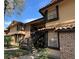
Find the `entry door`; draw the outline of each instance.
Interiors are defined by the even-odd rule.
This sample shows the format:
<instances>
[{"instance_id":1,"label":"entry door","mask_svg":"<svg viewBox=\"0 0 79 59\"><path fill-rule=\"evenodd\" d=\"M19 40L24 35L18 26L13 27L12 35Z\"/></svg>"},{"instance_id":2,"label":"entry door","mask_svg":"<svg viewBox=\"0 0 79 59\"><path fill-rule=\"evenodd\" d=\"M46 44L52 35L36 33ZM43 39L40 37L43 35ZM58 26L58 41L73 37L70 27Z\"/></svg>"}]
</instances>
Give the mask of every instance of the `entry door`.
<instances>
[{"instance_id":1,"label":"entry door","mask_svg":"<svg viewBox=\"0 0 79 59\"><path fill-rule=\"evenodd\" d=\"M74 53L75 55L74 51L75 47L75 32L61 32L59 33L60 43L60 49L61 59L75 59Z\"/></svg>"}]
</instances>

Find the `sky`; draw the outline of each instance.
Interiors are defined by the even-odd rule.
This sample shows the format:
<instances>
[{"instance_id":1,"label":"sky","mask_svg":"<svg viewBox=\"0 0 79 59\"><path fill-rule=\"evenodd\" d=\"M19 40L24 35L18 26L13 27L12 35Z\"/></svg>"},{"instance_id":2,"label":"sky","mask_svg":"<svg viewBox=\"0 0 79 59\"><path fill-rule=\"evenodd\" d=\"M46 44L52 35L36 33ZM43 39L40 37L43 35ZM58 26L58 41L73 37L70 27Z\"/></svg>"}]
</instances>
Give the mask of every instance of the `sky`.
<instances>
[{"instance_id":1,"label":"sky","mask_svg":"<svg viewBox=\"0 0 79 59\"><path fill-rule=\"evenodd\" d=\"M42 17L41 13L39 12L39 8L40 9L50 3L51 0L25 0L24 4L25 2L23 10L21 13L21 15L15 14L17 13L10 15L12 16L5 15L5 19L4 17L5 21L4 24L4 28L7 28L10 23L14 20L19 21L25 23L35 20Z\"/></svg>"}]
</instances>

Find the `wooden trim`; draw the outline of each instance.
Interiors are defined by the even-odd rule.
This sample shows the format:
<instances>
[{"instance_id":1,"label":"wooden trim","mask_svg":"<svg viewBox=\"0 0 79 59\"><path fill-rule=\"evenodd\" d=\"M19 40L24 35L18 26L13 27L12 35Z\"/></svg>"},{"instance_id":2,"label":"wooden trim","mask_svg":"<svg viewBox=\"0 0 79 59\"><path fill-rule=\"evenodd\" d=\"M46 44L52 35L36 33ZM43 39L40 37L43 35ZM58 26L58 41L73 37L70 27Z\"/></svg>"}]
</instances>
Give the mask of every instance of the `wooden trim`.
<instances>
[{"instance_id":1,"label":"wooden trim","mask_svg":"<svg viewBox=\"0 0 79 59\"><path fill-rule=\"evenodd\" d=\"M58 48L48 46L48 48L56 50L61 50Z\"/></svg>"},{"instance_id":2,"label":"wooden trim","mask_svg":"<svg viewBox=\"0 0 79 59\"><path fill-rule=\"evenodd\" d=\"M45 35L46 41L46 49L48 46L48 32L47 30Z\"/></svg>"},{"instance_id":3,"label":"wooden trim","mask_svg":"<svg viewBox=\"0 0 79 59\"><path fill-rule=\"evenodd\" d=\"M45 11L45 17L44 15L45 20L45 24L47 22L48 18L48 10Z\"/></svg>"},{"instance_id":4,"label":"wooden trim","mask_svg":"<svg viewBox=\"0 0 79 59\"><path fill-rule=\"evenodd\" d=\"M60 43L59 32L58 33L58 48L60 51Z\"/></svg>"},{"instance_id":5,"label":"wooden trim","mask_svg":"<svg viewBox=\"0 0 79 59\"><path fill-rule=\"evenodd\" d=\"M17 27L17 32L19 28L18 29L18 24Z\"/></svg>"},{"instance_id":6,"label":"wooden trim","mask_svg":"<svg viewBox=\"0 0 79 59\"><path fill-rule=\"evenodd\" d=\"M52 19L45 21L48 22L59 20L56 18L54 18Z\"/></svg>"},{"instance_id":7,"label":"wooden trim","mask_svg":"<svg viewBox=\"0 0 79 59\"><path fill-rule=\"evenodd\" d=\"M44 14L39 10L40 13L44 16L46 15Z\"/></svg>"},{"instance_id":8,"label":"wooden trim","mask_svg":"<svg viewBox=\"0 0 79 59\"><path fill-rule=\"evenodd\" d=\"M57 15L57 19L59 19L59 6L57 4L56 9Z\"/></svg>"}]
</instances>

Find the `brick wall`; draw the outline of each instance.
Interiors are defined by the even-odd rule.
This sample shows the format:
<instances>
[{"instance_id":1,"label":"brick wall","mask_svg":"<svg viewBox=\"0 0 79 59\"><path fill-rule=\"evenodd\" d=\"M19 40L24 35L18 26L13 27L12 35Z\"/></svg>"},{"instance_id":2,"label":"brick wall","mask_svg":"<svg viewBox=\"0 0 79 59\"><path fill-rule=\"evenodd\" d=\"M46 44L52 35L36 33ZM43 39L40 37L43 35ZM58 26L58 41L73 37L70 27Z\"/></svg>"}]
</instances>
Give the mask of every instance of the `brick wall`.
<instances>
[{"instance_id":1,"label":"brick wall","mask_svg":"<svg viewBox=\"0 0 79 59\"><path fill-rule=\"evenodd\" d=\"M75 52L74 50L75 48L75 33L73 32L61 32L59 36L60 38L60 51L61 57L60 55L61 59L75 59L75 54L74 56Z\"/></svg>"}]
</instances>

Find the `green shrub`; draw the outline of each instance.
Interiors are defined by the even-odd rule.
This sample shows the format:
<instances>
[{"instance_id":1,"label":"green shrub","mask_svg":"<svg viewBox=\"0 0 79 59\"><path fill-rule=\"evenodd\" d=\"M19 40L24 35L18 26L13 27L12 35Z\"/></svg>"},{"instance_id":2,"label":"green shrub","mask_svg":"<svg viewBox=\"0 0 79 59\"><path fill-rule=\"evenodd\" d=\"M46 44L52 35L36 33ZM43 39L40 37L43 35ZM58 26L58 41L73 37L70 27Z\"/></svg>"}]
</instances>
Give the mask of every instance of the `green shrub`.
<instances>
[{"instance_id":1,"label":"green shrub","mask_svg":"<svg viewBox=\"0 0 79 59\"><path fill-rule=\"evenodd\" d=\"M4 44L7 45L5 46L9 48L11 44L10 45L11 39L11 37L9 36L4 36Z\"/></svg>"},{"instance_id":2,"label":"green shrub","mask_svg":"<svg viewBox=\"0 0 79 59\"><path fill-rule=\"evenodd\" d=\"M35 59L48 59L48 55L47 50L46 48L41 48L43 49L38 49L37 55Z\"/></svg>"}]
</instances>

